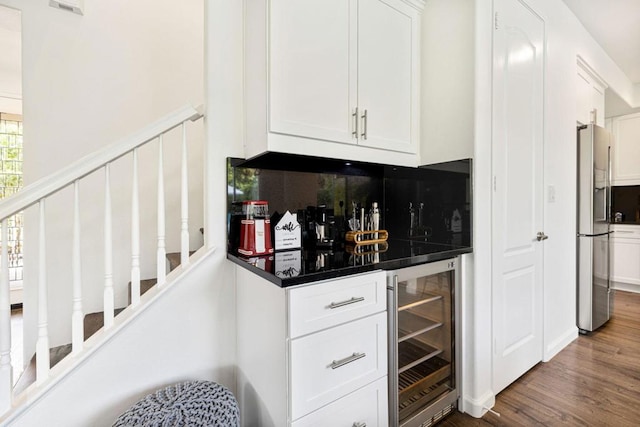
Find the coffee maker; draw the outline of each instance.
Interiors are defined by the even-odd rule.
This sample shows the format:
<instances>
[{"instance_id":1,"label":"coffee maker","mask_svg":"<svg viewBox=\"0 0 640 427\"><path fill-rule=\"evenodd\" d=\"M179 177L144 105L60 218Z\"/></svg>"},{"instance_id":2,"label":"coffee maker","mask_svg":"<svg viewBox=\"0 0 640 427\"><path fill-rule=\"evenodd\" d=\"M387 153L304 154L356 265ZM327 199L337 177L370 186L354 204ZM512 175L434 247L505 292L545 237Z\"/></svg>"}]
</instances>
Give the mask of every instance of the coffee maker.
<instances>
[{"instance_id":1,"label":"coffee maker","mask_svg":"<svg viewBox=\"0 0 640 427\"><path fill-rule=\"evenodd\" d=\"M336 223L334 215L334 210L326 207L326 205L320 205L318 206L309 206L304 210L298 211L298 217L301 221L303 228L303 234L304 246L307 248L332 248L337 241Z\"/></svg>"}]
</instances>

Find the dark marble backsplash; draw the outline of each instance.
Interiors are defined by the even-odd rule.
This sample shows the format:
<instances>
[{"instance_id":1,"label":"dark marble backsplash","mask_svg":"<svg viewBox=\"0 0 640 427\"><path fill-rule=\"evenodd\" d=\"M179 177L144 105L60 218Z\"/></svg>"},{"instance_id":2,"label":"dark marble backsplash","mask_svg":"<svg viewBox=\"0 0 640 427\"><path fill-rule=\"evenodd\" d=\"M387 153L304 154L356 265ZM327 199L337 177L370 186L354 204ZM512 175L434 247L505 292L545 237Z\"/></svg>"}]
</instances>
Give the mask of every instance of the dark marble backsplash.
<instances>
[{"instance_id":1,"label":"dark marble backsplash","mask_svg":"<svg viewBox=\"0 0 640 427\"><path fill-rule=\"evenodd\" d=\"M301 216L308 216L313 207L324 206L334 225L337 235L343 235L352 214L353 203L369 212L373 202L379 203L381 215L381 227L389 231L390 238L426 241L436 243L471 246L471 160L467 159L418 168L399 167L271 153L248 161L241 159L228 159L228 211L230 219L234 203L246 200L268 200L270 215L281 214L288 210L299 215L298 220L302 222ZM229 250L234 251L232 241ZM336 245L341 242L338 236Z\"/></svg>"},{"instance_id":2,"label":"dark marble backsplash","mask_svg":"<svg viewBox=\"0 0 640 427\"><path fill-rule=\"evenodd\" d=\"M385 171L384 187L385 185L384 210L386 218L385 225L393 238L421 238L431 242L448 244L471 245L471 196L470 192L471 160L464 160L415 169L387 167Z\"/></svg>"}]
</instances>

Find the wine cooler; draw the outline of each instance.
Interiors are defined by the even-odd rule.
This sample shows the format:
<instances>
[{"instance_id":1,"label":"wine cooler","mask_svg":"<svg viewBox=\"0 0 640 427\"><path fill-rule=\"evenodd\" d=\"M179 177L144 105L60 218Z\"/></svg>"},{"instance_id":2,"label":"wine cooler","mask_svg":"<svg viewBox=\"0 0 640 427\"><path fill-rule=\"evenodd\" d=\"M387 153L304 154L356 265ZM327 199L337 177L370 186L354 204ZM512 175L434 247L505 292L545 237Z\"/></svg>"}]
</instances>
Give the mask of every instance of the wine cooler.
<instances>
[{"instance_id":1,"label":"wine cooler","mask_svg":"<svg viewBox=\"0 0 640 427\"><path fill-rule=\"evenodd\" d=\"M449 259L392 271L388 275L389 351L389 426L427 427L436 423L456 408L459 394L457 390L455 304L455 282L458 259Z\"/></svg>"}]
</instances>

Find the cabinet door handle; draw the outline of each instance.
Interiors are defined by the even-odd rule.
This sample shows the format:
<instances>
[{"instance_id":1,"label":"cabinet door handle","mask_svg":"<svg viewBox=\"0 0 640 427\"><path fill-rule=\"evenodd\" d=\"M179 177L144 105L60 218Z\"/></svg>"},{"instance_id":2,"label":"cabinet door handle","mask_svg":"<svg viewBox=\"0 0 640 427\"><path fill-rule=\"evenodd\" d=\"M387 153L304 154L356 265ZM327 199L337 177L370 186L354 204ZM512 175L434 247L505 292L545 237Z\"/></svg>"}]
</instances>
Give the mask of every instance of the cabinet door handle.
<instances>
[{"instance_id":1,"label":"cabinet door handle","mask_svg":"<svg viewBox=\"0 0 640 427\"><path fill-rule=\"evenodd\" d=\"M367 426L365 422L354 422L352 426L353 427L365 427Z\"/></svg>"},{"instance_id":2,"label":"cabinet door handle","mask_svg":"<svg viewBox=\"0 0 640 427\"><path fill-rule=\"evenodd\" d=\"M358 110L357 106L352 114L352 115L354 122L354 127L352 133L352 137L357 139L358 137Z\"/></svg>"},{"instance_id":3,"label":"cabinet door handle","mask_svg":"<svg viewBox=\"0 0 640 427\"><path fill-rule=\"evenodd\" d=\"M363 131L361 135L364 140L367 140L367 110L365 109L362 116L363 124Z\"/></svg>"},{"instance_id":4,"label":"cabinet door handle","mask_svg":"<svg viewBox=\"0 0 640 427\"><path fill-rule=\"evenodd\" d=\"M331 302L329 306L328 307L329 309L333 309L337 308L351 304L364 301L366 299L363 297L353 297L348 300L343 301L339 302Z\"/></svg>"},{"instance_id":5,"label":"cabinet door handle","mask_svg":"<svg viewBox=\"0 0 640 427\"><path fill-rule=\"evenodd\" d=\"M352 355L340 360L333 360L331 364L329 365L332 369L336 369L343 366L360 359L365 357L367 353L353 353Z\"/></svg>"}]
</instances>

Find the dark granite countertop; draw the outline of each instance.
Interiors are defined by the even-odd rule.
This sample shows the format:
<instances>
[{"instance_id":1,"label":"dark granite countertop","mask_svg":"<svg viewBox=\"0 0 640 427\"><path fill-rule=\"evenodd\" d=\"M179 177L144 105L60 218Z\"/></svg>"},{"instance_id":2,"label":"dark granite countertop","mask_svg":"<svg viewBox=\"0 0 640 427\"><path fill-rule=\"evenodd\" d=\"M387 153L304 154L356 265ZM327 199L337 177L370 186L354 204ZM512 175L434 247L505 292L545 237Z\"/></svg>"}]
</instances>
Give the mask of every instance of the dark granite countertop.
<instances>
[{"instance_id":1,"label":"dark granite countertop","mask_svg":"<svg viewBox=\"0 0 640 427\"><path fill-rule=\"evenodd\" d=\"M422 240L398 239L390 239L386 245L378 245L377 252L373 246L358 247L358 253L354 253L354 248L303 250L280 252L267 256L253 257L242 257L228 253L227 258L233 262L255 273L281 287L286 287L323 280L337 278L354 274L378 270L393 270L454 257L458 255L472 252L472 247L468 245L445 244L429 242Z\"/></svg>"},{"instance_id":2,"label":"dark granite countertop","mask_svg":"<svg viewBox=\"0 0 640 427\"><path fill-rule=\"evenodd\" d=\"M621 222L614 222L609 224L613 226L618 225L640 225L640 222L632 221L623 221Z\"/></svg>"}]
</instances>

